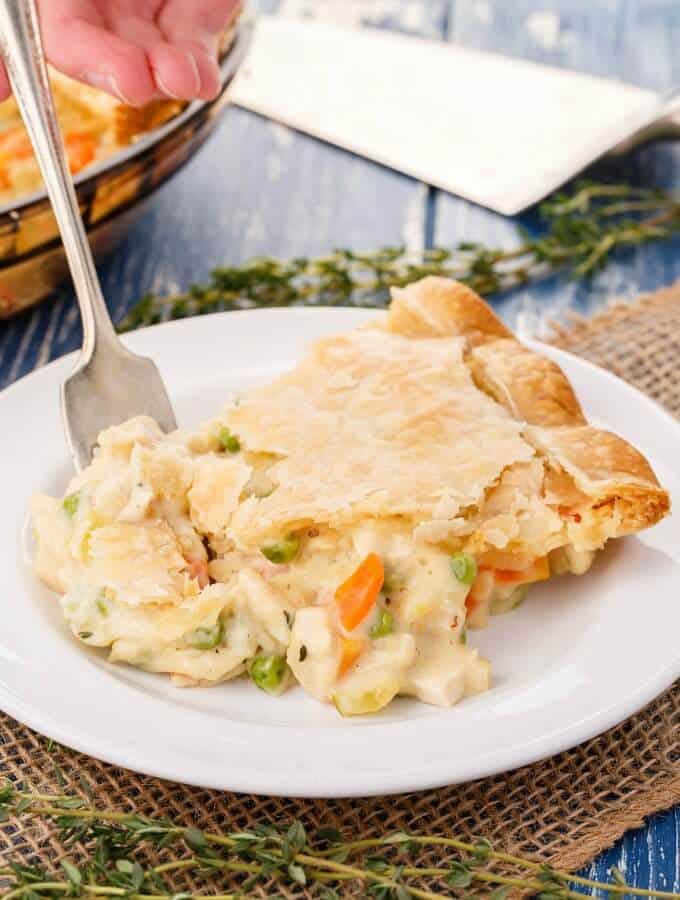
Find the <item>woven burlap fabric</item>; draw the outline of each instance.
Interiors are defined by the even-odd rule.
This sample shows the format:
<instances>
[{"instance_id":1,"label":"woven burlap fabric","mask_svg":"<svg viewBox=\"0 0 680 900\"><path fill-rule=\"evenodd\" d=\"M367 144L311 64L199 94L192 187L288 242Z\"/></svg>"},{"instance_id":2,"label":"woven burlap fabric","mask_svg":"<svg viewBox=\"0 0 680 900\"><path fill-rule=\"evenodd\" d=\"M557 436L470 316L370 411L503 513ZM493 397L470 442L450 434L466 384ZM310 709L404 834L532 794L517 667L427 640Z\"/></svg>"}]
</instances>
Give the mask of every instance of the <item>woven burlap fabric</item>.
<instances>
[{"instance_id":1,"label":"woven burlap fabric","mask_svg":"<svg viewBox=\"0 0 680 900\"><path fill-rule=\"evenodd\" d=\"M0 774L42 791L58 791L61 776L69 789L80 792L80 775L93 785L98 804L153 816L169 816L184 824L196 824L205 830L237 830L259 823L300 819L309 827L336 827L350 839L377 837L394 830L447 834L467 838L484 835L499 849L541 860L570 871L582 866L629 829L641 825L649 814L680 802L680 682L637 715L607 733L565 753L511 773L458 786L385 798L319 801L246 796L192 788L125 771L61 747L51 747L46 740L9 717L0 715ZM632 304L617 306L592 319L555 327L554 343L616 372L680 416L680 284ZM0 829L0 858L43 863L63 853L51 827L24 819L5 822ZM437 850L422 853L421 864L441 864L447 853ZM363 889L345 885L342 896L360 896ZM121 735L121 740L134 741L134 735Z\"/></svg>"}]
</instances>

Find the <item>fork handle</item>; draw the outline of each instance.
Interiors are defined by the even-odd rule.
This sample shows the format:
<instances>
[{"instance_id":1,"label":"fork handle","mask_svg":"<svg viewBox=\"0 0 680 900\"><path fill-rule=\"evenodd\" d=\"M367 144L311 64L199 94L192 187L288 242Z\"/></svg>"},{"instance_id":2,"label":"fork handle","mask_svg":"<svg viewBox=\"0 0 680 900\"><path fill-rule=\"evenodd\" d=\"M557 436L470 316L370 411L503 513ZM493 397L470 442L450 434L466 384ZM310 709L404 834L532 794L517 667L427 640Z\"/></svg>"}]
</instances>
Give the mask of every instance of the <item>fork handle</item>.
<instances>
[{"instance_id":1,"label":"fork handle","mask_svg":"<svg viewBox=\"0 0 680 900\"><path fill-rule=\"evenodd\" d=\"M83 330L83 356L92 356L98 344L118 341L103 297L67 163L48 78L35 0L0 0L0 46L15 96L35 152L58 224L82 316Z\"/></svg>"}]
</instances>

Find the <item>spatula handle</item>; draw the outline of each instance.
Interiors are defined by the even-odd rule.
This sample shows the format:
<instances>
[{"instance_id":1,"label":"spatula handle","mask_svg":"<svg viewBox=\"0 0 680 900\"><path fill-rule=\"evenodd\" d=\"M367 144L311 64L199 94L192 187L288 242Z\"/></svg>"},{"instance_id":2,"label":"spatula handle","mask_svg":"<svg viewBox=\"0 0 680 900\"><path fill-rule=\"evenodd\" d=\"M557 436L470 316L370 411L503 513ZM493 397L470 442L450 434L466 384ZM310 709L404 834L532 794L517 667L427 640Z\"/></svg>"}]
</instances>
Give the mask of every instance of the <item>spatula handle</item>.
<instances>
[{"instance_id":1,"label":"spatula handle","mask_svg":"<svg viewBox=\"0 0 680 900\"><path fill-rule=\"evenodd\" d=\"M83 326L83 354L88 356L93 353L98 341L116 340L114 329L104 301L67 163L48 78L35 0L0 0L0 46L17 102L34 149L57 220L81 311Z\"/></svg>"}]
</instances>

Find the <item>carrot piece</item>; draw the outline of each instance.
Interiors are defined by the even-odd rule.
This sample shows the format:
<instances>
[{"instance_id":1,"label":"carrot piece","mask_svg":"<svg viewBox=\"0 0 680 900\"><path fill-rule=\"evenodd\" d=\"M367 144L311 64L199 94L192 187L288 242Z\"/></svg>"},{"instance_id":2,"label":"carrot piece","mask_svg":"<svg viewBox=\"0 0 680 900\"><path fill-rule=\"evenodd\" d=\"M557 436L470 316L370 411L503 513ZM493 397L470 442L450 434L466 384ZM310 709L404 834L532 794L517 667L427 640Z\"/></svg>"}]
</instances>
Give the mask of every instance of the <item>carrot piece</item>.
<instances>
[{"instance_id":1,"label":"carrot piece","mask_svg":"<svg viewBox=\"0 0 680 900\"><path fill-rule=\"evenodd\" d=\"M516 570L496 569L494 574L497 582L503 584L521 584L535 582L545 580L550 577L550 569L547 557L541 557L533 562L530 566L522 570Z\"/></svg>"},{"instance_id":2,"label":"carrot piece","mask_svg":"<svg viewBox=\"0 0 680 900\"><path fill-rule=\"evenodd\" d=\"M370 553L353 574L342 584L336 589L335 598L339 612L341 623L346 630L350 631L357 627L371 611L379 594L384 582L384 568L381 559L374 553Z\"/></svg>"},{"instance_id":3,"label":"carrot piece","mask_svg":"<svg viewBox=\"0 0 680 900\"><path fill-rule=\"evenodd\" d=\"M355 639L341 638L341 651L340 660L338 668L338 678L342 678L354 664L363 651L365 645L365 641Z\"/></svg>"},{"instance_id":4,"label":"carrot piece","mask_svg":"<svg viewBox=\"0 0 680 900\"><path fill-rule=\"evenodd\" d=\"M493 574L491 570L481 567L465 599L465 604L468 614L472 614L478 607L487 603L490 599L494 584Z\"/></svg>"},{"instance_id":5,"label":"carrot piece","mask_svg":"<svg viewBox=\"0 0 680 900\"><path fill-rule=\"evenodd\" d=\"M65 141L70 170L74 174L80 171L94 159L96 146L95 141L90 135L82 132L71 132L66 136Z\"/></svg>"},{"instance_id":6,"label":"carrot piece","mask_svg":"<svg viewBox=\"0 0 680 900\"><path fill-rule=\"evenodd\" d=\"M33 155L32 146L27 133L20 127L10 129L0 136L0 152L4 158L12 160L19 160L28 158Z\"/></svg>"}]
</instances>

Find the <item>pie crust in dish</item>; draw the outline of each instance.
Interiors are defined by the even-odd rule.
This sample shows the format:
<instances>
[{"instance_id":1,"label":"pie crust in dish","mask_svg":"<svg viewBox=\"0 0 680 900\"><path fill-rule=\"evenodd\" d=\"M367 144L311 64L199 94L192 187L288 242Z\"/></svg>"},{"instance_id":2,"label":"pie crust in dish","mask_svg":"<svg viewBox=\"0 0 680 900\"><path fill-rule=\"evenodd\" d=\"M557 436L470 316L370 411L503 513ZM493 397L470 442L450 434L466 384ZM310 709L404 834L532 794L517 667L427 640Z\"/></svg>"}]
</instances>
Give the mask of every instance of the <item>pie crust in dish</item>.
<instances>
[{"instance_id":1,"label":"pie crust in dish","mask_svg":"<svg viewBox=\"0 0 680 900\"><path fill-rule=\"evenodd\" d=\"M444 707L489 687L491 665L479 655L468 632L520 604L529 584L562 574L583 575L607 540L651 526L669 512L669 499L644 457L620 437L589 425L569 381L557 365L524 347L475 293L460 283L428 277L393 293L390 310L370 326L318 342L294 370L231 401L221 415L196 431L163 435L153 421L139 418L103 432L92 464L72 481L63 500L37 494L32 501L37 574L60 595L61 609L74 635L88 645L107 649L111 660L170 674L179 685L210 685L247 673L259 688L278 694L294 681L319 700L333 703L344 716L378 711L401 693Z\"/></svg>"},{"instance_id":2,"label":"pie crust in dish","mask_svg":"<svg viewBox=\"0 0 680 900\"><path fill-rule=\"evenodd\" d=\"M62 131L69 168L74 175L94 163L108 158L130 143L141 134L156 128L176 115L185 104L179 101L157 100L139 108L134 108L119 101L102 91L73 80L51 69L50 79L57 115ZM43 183L38 164L14 97L0 104L0 206L9 203L24 195L40 189Z\"/></svg>"}]
</instances>

